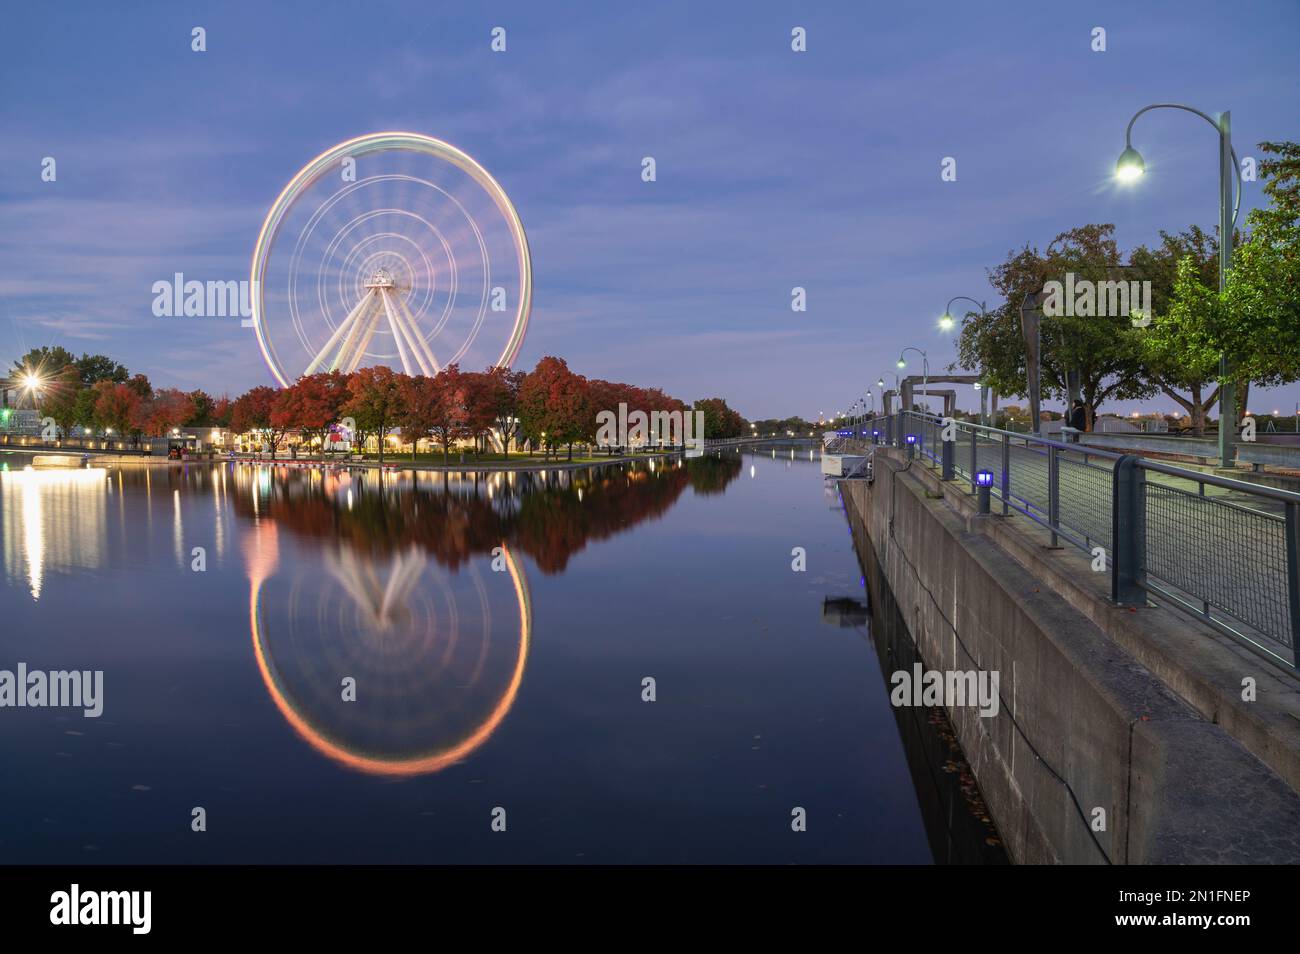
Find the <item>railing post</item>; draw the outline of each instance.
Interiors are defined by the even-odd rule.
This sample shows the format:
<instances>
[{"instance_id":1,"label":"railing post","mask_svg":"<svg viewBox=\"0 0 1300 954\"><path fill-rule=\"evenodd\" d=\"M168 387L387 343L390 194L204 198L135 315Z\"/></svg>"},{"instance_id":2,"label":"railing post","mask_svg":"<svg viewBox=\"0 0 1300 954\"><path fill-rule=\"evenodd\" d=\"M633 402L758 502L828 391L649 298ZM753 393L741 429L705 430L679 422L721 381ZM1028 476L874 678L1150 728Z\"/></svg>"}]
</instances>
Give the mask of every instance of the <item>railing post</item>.
<instances>
[{"instance_id":1,"label":"railing post","mask_svg":"<svg viewBox=\"0 0 1300 954\"><path fill-rule=\"evenodd\" d=\"M1001 482L1002 512L1004 516L1009 514L1010 477L1010 435L1003 433L1001 444Z\"/></svg>"},{"instance_id":2,"label":"railing post","mask_svg":"<svg viewBox=\"0 0 1300 954\"><path fill-rule=\"evenodd\" d=\"M1134 455L1123 455L1115 464L1113 480L1112 509L1112 599L1120 605L1145 605L1145 538L1144 473L1140 465L1140 458Z\"/></svg>"},{"instance_id":3,"label":"railing post","mask_svg":"<svg viewBox=\"0 0 1300 954\"><path fill-rule=\"evenodd\" d=\"M940 436L941 452L941 466L942 470L941 477L943 481L951 481L954 477L955 440L944 440L941 432Z\"/></svg>"},{"instance_id":4,"label":"railing post","mask_svg":"<svg viewBox=\"0 0 1300 954\"><path fill-rule=\"evenodd\" d=\"M1290 635L1292 644L1293 667L1300 669L1300 504L1289 500L1285 506L1286 561L1289 604Z\"/></svg>"},{"instance_id":5,"label":"railing post","mask_svg":"<svg viewBox=\"0 0 1300 954\"><path fill-rule=\"evenodd\" d=\"M972 489L972 493L977 492L977 488L976 474L978 467L977 449L978 433L973 427L970 432L971 436L970 449L970 467L969 472Z\"/></svg>"},{"instance_id":6,"label":"railing post","mask_svg":"<svg viewBox=\"0 0 1300 954\"><path fill-rule=\"evenodd\" d=\"M1059 448L1052 446L1048 448L1048 463L1049 467L1048 482L1048 521L1051 534L1051 547L1058 547L1059 507Z\"/></svg>"}]
</instances>

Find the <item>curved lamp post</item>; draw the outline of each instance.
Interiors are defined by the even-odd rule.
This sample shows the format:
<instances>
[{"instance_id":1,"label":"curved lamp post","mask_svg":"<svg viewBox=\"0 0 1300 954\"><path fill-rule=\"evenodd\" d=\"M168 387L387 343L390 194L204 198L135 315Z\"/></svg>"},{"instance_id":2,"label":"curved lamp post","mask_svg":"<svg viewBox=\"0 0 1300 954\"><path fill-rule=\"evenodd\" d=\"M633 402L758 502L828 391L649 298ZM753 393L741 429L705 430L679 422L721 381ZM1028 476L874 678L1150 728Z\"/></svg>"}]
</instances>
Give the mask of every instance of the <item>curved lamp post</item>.
<instances>
[{"instance_id":1,"label":"curved lamp post","mask_svg":"<svg viewBox=\"0 0 1300 954\"><path fill-rule=\"evenodd\" d=\"M1233 235L1240 206L1241 192L1240 169L1231 141L1230 111L1223 111L1217 119L1195 108L1175 103L1156 103L1142 108L1133 115L1126 128L1125 147L1116 164L1116 176L1119 181L1129 183L1141 178L1145 172L1145 164L1139 152L1132 146L1131 131L1137 119L1146 112L1157 109L1178 109L1198 116L1214 127L1219 135L1220 200L1219 243L1219 290L1222 295L1226 290L1227 272L1231 266L1233 250ZM1220 358L1220 379L1219 401L1220 407L1219 446L1220 466L1231 467L1234 451L1232 441L1236 426L1236 403L1235 384L1230 380L1231 367L1225 353ZM1233 178L1237 181L1235 202L1232 193Z\"/></svg>"},{"instance_id":2,"label":"curved lamp post","mask_svg":"<svg viewBox=\"0 0 1300 954\"><path fill-rule=\"evenodd\" d=\"M940 328L944 330L951 330L955 325L955 319L951 312L951 307L953 303L959 300L965 300L977 306L982 314L986 314L986 305L967 296L954 296L948 303L944 311L939 320Z\"/></svg>"},{"instance_id":3,"label":"curved lamp post","mask_svg":"<svg viewBox=\"0 0 1300 954\"><path fill-rule=\"evenodd\" d=\"M925 351L914 347L906 347L901 351L897 364L900 369L905 368L906 364L903 356L909 351L915 351L921 355L923 364L923 389L922 393L928 397L928 357ZM910 411L910 408L903 409Z\"/></svg>"},{"instance_id":4,"label":"curved lamp post","mask_svg":"<svg viewBox=\"0 0 1300 954\"><path fill-rule=\"evenodd\" d=\"M986 303L977 301L969 296L959 296L952 297L947 304L939 320L940 327L944 330L951 330L956 324L955 319L951 312L952 305L957 301L964 300L977 306L982 316L987 316ZM982 388L981 382L976 382L975 389L979 393L980 407L980 424L986 424L985 415L985 401L986 393Z\"/></svg>"}]
</instances>

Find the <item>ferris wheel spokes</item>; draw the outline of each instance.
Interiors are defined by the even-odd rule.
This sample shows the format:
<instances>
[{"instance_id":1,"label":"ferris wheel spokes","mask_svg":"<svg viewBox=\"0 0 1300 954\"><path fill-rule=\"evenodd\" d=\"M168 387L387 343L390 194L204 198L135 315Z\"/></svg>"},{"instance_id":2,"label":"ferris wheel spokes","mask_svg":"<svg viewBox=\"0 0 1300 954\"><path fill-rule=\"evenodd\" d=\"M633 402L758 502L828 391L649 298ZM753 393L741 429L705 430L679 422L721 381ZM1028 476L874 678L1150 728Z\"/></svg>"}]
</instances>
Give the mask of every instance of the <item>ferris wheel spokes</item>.
<instances>
[{"instance_id":1,"label":"ferris wheel spokes","mask_svg":"<svg viewBox=\"0 0 1300 954\"><path fill-rule=\"evenodd\" d=\"M365 285L365 293L307 365L304 374L315 374L329 358L328 369L350 373L358 368L380 323L386 320L395 341L403 370L408 375L419 373L428 376L436 375L441 369L432 351L418 330L418 324L401 298L393 294L395 284L388 272L381 268Z\"/></svg>"},{"instance_id":2,"label":"ferris wheel spokes","mask_svg":"<svg viewBox=\"0 0 1300 954\"><path fill-rule=\"evenodd\" d=\"M432 370L425 373L431 375L439 373L442 369L434 354L425 339L419 334L418 323L408 308L404 300L399 298L393 298L397 313L403 318L408 333L418 352L422 353Z\"/></svg>"},{"instance_id":3,"label":"ferris wheel spokes","mask_svg":"<svg viewBox=\"0 0 1300 954\"><path fill-rule=\"evenodd\" d=\"M337 328L326 343L316 354L306 367L304 375L314 374L338 345L338 350L334 361L330 365L330 370L337 370L343 362L344 355L354 346L358 333L362 328L363 315L373 306L373 298L367 293L357 304ZM344 339L340 347L340 339Z\"/></svg>"}]
</instances>

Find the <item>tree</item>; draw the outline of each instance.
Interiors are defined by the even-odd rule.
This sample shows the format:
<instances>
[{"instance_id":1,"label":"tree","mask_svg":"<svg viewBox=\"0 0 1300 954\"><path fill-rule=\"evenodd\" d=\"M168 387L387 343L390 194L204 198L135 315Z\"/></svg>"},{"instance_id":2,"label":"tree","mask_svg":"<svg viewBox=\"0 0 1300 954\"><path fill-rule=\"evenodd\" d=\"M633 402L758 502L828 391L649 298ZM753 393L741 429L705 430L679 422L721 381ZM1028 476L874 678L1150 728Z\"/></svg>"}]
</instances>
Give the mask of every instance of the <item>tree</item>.
<instances>
[{"instance_id":1,"label":"tree","mask_svg":"<svg viewBox=\"0 0 1300 954\"><path fill-rule=\"evenodd\" d=\"M76 360L72 353L61 346L44 346L30 350L20 358L14 361L10 377L19 378L28 373L36 374L42 377L60 373L64 368L76 365Z\"/></svg>"},{"instance_id":2,"label":"tree","mask_svg":"<svg viewBox=\"0 0 1300 954\"><path fill-rule=\"evenodd\" d=\"M483 372L460 372L463 395L463 423L465 436L474 439L476 452L485 452L489 437L496 423L495 400L501 381L489 371Z\"/></svg>"},{"instance_id":3,"label":"tree","mask_svg":"<svg viewBox=\"0 0 1300 954\"><path fill-rule=\"evenodd\" d=\"M569 370L566 361L546 355L524 379L519 391L519 415L523 431L533 443L542 439L548 448L568 443L570 460L572 455L572 442L589 435L595 416L586 379Z\"/></svg>"},{"instance_id":4,"label":"tree","mask_svg":"<svg viewBox=\"0 0 1300 954\"><path fill-rule=\"evenodd\" d=\"M1117 270L1122 263L1111 224L1091 224L1059 233L1041 254L1030 245L1009 254L1006 260L990 272L990 282L1006 301L1002 306L982 315L968 314L963 322L958 345L960 368L976 371L1001 394L1025 394L1027 383L1025 349L1020 327L1020 310L1026 295L1040 293L1048 281L1063 281L1069 271L1079 280L1101 283L1118 279ZM1107 400L1143 398L1155 392L1155 386L1145 379L1140 340L1128 314L1045 317L1041 324L1041 391L1046 397L1067 398L1067 371L1078 371L1081 398L1092 412Z\"/></svg>"},{"instance_id":5,"label":"tree","mask_svg":"<svg viewBox=\"0 0 1300 954\"><path fill-rule=\"evenodd\" d=\"M331 426L340 419L342 406L348 398L347 379L338 370L300 377L294 384L280 392L272 408L270 419L273 426L287 430L303 430L320 437L322 449L326 448Z\"/></svg>"},{"instance_id":6,"label":"tree","mask_svg":"<svg viewBox=\"0 0 1300 954\"><path fill-rule=\"evenodd\" d=\"M215 399L211 416L211 421L214 426L221 427L229 427L231 423L231 417L233 410L233 402L227 395L223 394L220 398Z\"/></svg>"},{"instance_id":7,"label":"tree","mask_svg":"<svg viewBox=\"0 0 1300 954\"><path fill-rule=\"evenodd\" d=\"M40 413L53 419L57 427L66 438L70 429L77 421L78 396L81 389L81 383L75 365L67 365L62 368L52 372L47 371L42 374L43 380L40 402Z\"/></svg>"},{"instance_id":8,"label":"tree","mask_svg":"<svg viewBox=\"0 0 1300 954\"><path fill-rule=\"evenodd\" d=\"M110 381L101 381L92 388L95 394L94 415L96 423L107 430L115 431L124 436L131 434L133 429L132 423L135 418L137 408L142 400L137 390L126 384L117 384Z\"/></svg>"},{"instance_id":9,"label":"tree","mask_svg":"<svg viewBox=\"0 0 1300 954\"><path fill-rule=\"evenodd\" d=\"M280 393L277 389L267 386L259 386L251 389L234 401L231 413L231 428L238 433L256 433L265 437L269 441L273 460L280 440L283 436L283 431L278 432L272 422L271 414Z\"/></svg>"},{"instance_id":10,"label":"tree","mask_svg":"<svg viewBox=\"0 0 1300 954\"><path fill-rule=\"evenodd\" d=\"M479 398L485 409L491 413L494 426L501 438L504 454L508 460L510 443L519 432L519 392L526 375L523 371L513 371L506 367L493 367L488 370Z\"/></svg>"},{"instance_id":11,"label":"tree","mask_svg":"<svg viewBox=\"0 0 1300 954\"><path fill-rule=\"evenodd\" d=\"M191 413L188 419L181 423L187 426L209 426L212 422L212 415L215 407L215 403L209 394L200 389L189 392L187 396L191 405Z\"/></svg>"},{"instance_id":12,"label":"tree","mask_svg":"<svg viewBox=\"0 0 1300 954\"><path fill-rule=\"evenodd\" d=\"M1161 245L1153 250L1139 245L1129 256L1139 279L1151 281L1152 323L1138 335L1145 376L1189 414L1195 436L1203 436L1207 412L1218 401L1219 390L1215 383L1219 368L1219 356L1206 334L1208 314L1205 310L1217 284L1217 240L1194 225L1177 236L1161 231Z\"/></svg>"},{"instance_id":13,"label":"tree","mask_svg":"<svg viewBox=\"0 0 1300 954\"><path fill-rule=\"evenodd\" d=\"M152 396L153 389L148 377L141 373L137 373L129 379L126 383L140 398L146 399Z\"/></svg>"},{"instance_id":14,"label":"tree","mask_svg":"<svg viewBox=\"0 0 1300 954\"><path fill-rule=\"evenodd\" d=\"M347 379L348 397L342 407L342 414L353 418L360 434L377 434L379 450L379 461L382 466L384 451L384 439L402 410L401 391L401 379L406 376L396 374L385 365L355 370Z\"/></svg>"},{"instance_id":15,"label":"tree","mask_svg":"<svg viewBox=\"0 0 1300 954\"><path fill-rule=\"evenodd\" d=\"M104 355L83 353L82 357L76 360L75 365L83 386L89 388L102 381L110 381L114 383L124 383L128 380L129 374L127 368L114 360Z\"/></svg>"},{"instance_id":16,"label":"tree","mask_svg":"<svg viewBox=\"0 0 1300 954\"><path fill-rule=\"evenodd\" d=\"M1258 167L1267 180L1263 190L1270 202L1266 208L1252 210L1247 220L1250 237L1237 248L1228 278L1216 336L1243 386L1251 382L1272 386L1300 379L1300 337L1295 333L1300 324L1300 144L1292 142L1262 142L1259 148L1275 158L1263 159ZM1247 389L1241 386L1241 406L1246 408Z\"/></svg>"},{"instance_id":17,"label":"tree","mask_svg":"<svg viewBox=\"0 0 1300 954\"><path fill-rule=\"evenodd\" d=\"M1218 291L1217 242L1194 229L1174 238L1162 234L1163 246L1158 252L1135 250L1134 258L1152 260L1154 319L1145 344L1144 356L1154 382L1191 413L1194 433L1203 433L1207 410L1219 399L1219 385L1202 399L1202 391L1220 382L1220 355L1227 357L1242 408L1247 408L1250 384L1273 386L1300 379L1300 338L1294 332L1300 325L1300 144L1264 142L1259 147L1273 157L1260 162L1269 206L1249 213L1246 237L1234 239L1234 262L1226 277L1226 292ZM1191 391L1190 401L1170 390L1170 383Z\"/></svg>"},{"instance_id":18,"label":"tree","mask_svg":"<svg viewBox=\"0 0 1300 954\"><path fill-rule=\"evenodd\" d=\"M133 429L150 436L165 436L186 422L194 413L194 406L189 395L177 389L168 388L155 391L151 398L139 401L131 420Z\"/></svg>"},{"instance_id":19,"label":"tree","mask_svg":"<svg viewBox=\"0 0 1300 954\"><path fill-rule=\"evenodd\" d=\"M412 463L416 458L418 440L429 435L440 420L439 396L436 378L420 375L403 378L399 383L401 406L393 422L401 430L403 437L409 437L411 444Z\"/></svg>"},{"instance_id":20,"label":"tree","mask_svg":"<svg viewBox=\"0 0 1300 954\"><path fill-rule=\"evenodd\" d=\"M89 430L98 425L95 408L99 393L94 386L80 388L77 392L74 410L74 423Z\"/></svg>"},{"instance_id":21,"label":"tree","mask_svg":"<svg viewBox=\"0 0 1300 954\"><path fill-rule=\"evenodd\" d=\"M695 401L694 409L704 411L704 434L694 435L701 438L705 435L715 438L728 438L739 437L745 434L747 430L746 422L739 414L729 407L723 398L709 398Z\"/></svg>"},{"instance_id":22,"label":"tree","mask_svg":"<svg viewBox=\"0 0 1300 954\"><path fill-rule=\"evenodd\" d=\"M451 443L470 434L465 423L467 415L466 401L467 391L466 376L454 362L432 377L419 376L403 382L402 392L403 408L397 419L404 433L410 428L412 432L413 456L415 437L431 434L443 449L444 464L448 462Z\"/></svg>"}]
</instances>

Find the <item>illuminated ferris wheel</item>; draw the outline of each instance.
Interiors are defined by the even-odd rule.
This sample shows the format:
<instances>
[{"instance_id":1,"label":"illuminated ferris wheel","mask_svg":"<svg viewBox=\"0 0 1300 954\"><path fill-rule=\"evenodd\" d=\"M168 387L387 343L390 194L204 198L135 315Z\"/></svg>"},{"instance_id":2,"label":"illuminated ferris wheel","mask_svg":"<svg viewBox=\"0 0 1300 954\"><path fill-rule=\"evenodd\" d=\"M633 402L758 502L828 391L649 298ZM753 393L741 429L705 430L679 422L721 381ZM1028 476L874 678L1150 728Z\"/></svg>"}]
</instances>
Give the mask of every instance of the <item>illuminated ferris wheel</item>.
<instances>
[{"instance_id":1,"label":"illuminated ferris wheel","mask_svg":"<svg viewBox=\"0 0 1300 954\"><path fill-rule=\"evenodd\" d=\"M441 140L409 132L383 132L342 142L311 161L288 183L268 213L255 247L252 265L252 319L265 361L280 384L287 386L303 375L332 370L348 373L364 366L386 365L409 374L434 375L453 362L474 370L511 364L522 345L531 306L531 262L524 228L509 198L491 175L470 156Z\"/></svg>"}]
</instances>

